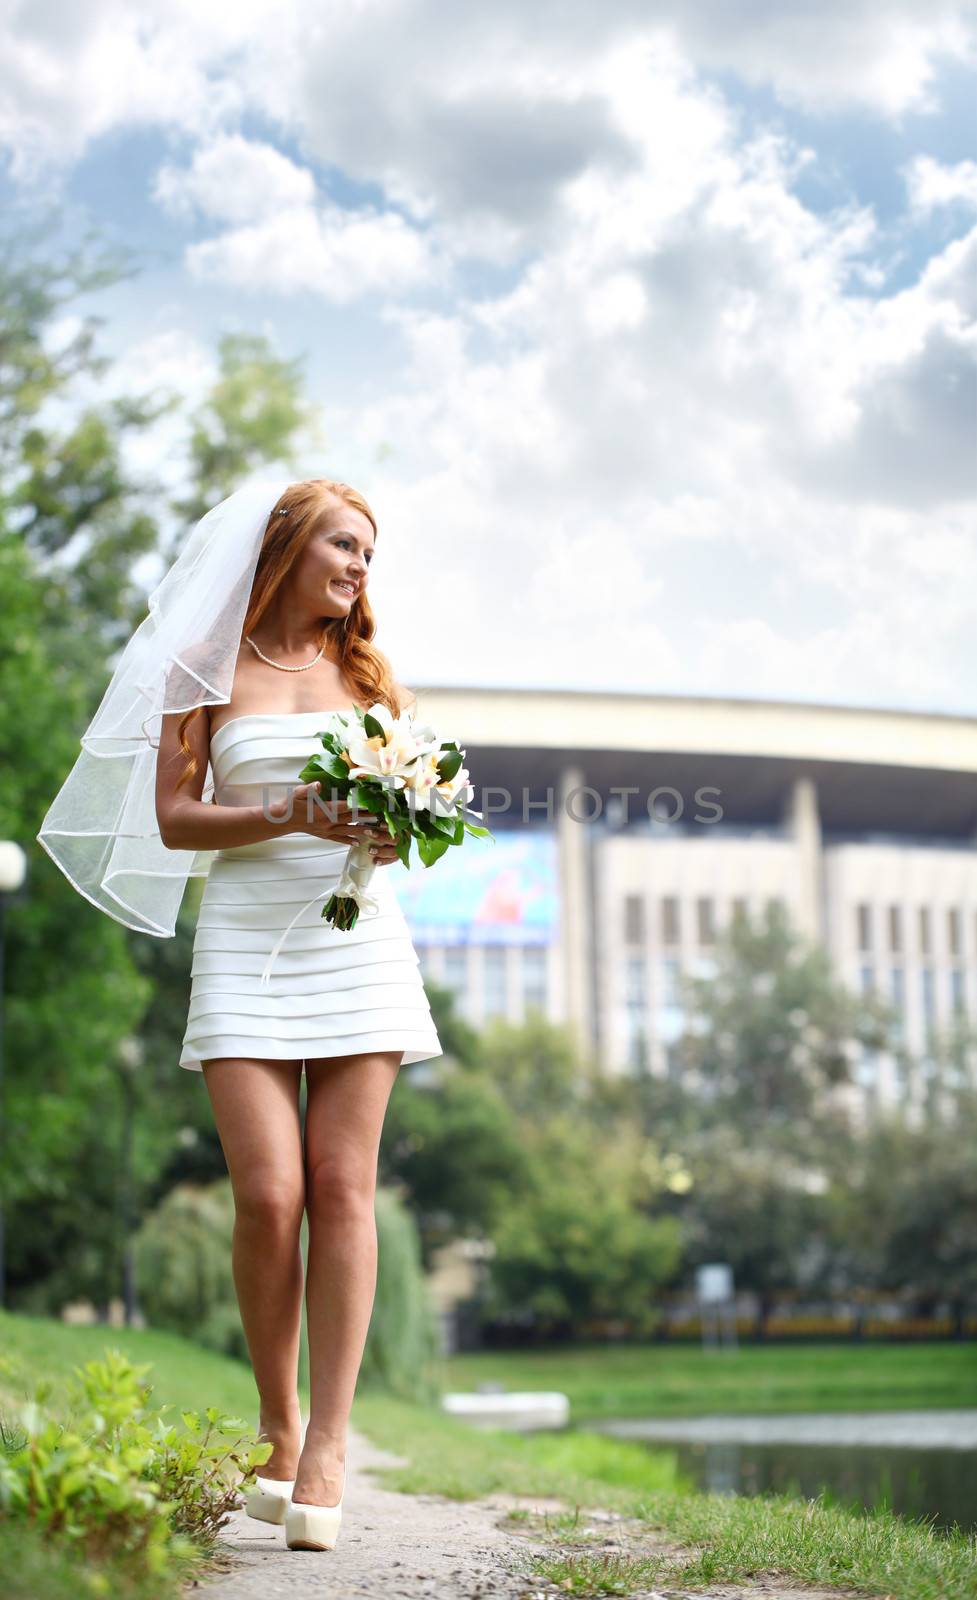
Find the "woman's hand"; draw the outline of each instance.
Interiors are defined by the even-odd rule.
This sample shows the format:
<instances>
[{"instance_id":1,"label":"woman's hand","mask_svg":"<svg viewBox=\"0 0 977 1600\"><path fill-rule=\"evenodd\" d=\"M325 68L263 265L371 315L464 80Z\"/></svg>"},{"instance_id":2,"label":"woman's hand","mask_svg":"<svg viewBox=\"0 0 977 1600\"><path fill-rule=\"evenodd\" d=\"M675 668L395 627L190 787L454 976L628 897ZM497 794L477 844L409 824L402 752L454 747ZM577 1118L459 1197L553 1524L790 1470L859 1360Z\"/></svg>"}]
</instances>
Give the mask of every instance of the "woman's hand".
<instances>
[{"instance_id":1,"label":"woman's hand","mask_svg":"<svg viewBox=\"0 0 977 1600\"><path fill-rule=\"evenodd\" d=\"M302 832L335 843L356 844L368 839L371 847L370 853L376 864L385 864L399 858L385 821L361 809L356 821L351 807L343 801L315 803L306 796L321 793L321 783L315 782L295 785L292 791L291 816L287 815L290 806L287 799L273 801L265 808L269 817L282 817L282 830L289 833Z\"/></svg>"}]
</instances>

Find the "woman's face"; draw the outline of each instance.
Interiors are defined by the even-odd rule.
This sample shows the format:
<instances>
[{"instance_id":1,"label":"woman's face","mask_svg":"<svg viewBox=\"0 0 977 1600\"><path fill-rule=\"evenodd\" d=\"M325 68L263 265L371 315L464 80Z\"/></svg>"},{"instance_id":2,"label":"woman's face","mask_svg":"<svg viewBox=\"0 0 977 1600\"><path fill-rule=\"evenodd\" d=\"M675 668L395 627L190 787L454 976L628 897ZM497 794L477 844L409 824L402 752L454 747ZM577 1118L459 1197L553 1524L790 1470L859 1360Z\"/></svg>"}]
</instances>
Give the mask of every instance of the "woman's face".
<instances>
[{"instance_id":1,"label":"woman's face","mask_svg":"<svg viewBox=\"0 0 977 1600\"><path fill-rule=\"evenodd\" d=\"M374 557L374 536L372 524L364 514L344 501L330 499L325 505L304 550L291 571L296 596L317 615L339 617L346 616L367 586L370 565Z\"/></svg>"}]
</instances>

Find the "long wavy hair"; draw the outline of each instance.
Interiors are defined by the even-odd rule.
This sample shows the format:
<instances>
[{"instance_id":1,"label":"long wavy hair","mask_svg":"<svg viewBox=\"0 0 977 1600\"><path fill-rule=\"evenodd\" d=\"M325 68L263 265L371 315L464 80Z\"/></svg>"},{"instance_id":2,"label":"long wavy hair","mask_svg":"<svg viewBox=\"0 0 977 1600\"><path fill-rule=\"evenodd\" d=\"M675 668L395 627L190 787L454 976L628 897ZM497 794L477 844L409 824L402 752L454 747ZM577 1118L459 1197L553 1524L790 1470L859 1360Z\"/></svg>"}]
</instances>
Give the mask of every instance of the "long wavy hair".
<instances>
[{"instance_id":1,"label":"long wavy hair","mask_svg":"<svg viewBox=\"0 0 977 1600\"><path fill-rule=\"evenodd\" d=\"M256 565L252 587L241 635L253 632L312 535L317 520L329 498L340 498L368 517L377 538L377 520L363 495L346 483L318 477L295 483L281 496L269 515ZM376 630L375 618L364 590L360 592L345 619L323 616L317 642L339 666L344 680L353 687L356 705L365 707L380 701L397 717L401 709L392 669L385 655L371 642ZM197 761L187 741L186 731L191 721L206 709L200 704L184 714L177 733L188 762L176 785L179 789L197 771Z\"/></svg>"}]
</instances>

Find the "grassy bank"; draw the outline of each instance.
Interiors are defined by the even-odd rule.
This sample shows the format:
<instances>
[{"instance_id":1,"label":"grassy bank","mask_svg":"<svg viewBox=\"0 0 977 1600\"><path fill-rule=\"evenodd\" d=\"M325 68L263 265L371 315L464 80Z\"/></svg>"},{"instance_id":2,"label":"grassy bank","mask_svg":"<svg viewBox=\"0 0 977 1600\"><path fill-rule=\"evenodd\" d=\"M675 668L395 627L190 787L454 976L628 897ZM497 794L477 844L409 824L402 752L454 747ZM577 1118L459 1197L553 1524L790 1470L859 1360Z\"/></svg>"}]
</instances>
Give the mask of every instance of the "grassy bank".
<instances>
[{"instance_id":1,"label":"grassy bank","mask_svg":"<svg viewBox=\"0 0 977 1600\"><path fill-rule=\"evenodd\" d=\"M512 1516L512 1529L529 1528L548 1545L542 1563L526 1556L523 1569L578 1595L624 1594L653 1585L693 1588L779 1575L798 1583L839 1584L857 1593L906 1600L972 1600L977 1591L977 1540L957 1532L945 1536L882 1511L857 1515L826 1503L773 1496L750 1499L692 1492L680 1479L672 1452L582 1433L524 1436L473 1429L446 1414L363 1392L354 1402L353 1426L407 1462L378 1476L398 1491L469 1499L499 1492L528 1499ZM756 1395L789 1392L789 1408L813 1409L815 1394L847 1395L850 1406L867 1403L858 1385L870 1385L873 1395L913 1395L903 1404L931 1404L934 1392L947 1396L942 1403L972 1404L967 1346L843 1352L830 1348L741 1350L734 1367L711 1373L701 1351L589 1351L528 1357L466 1357L443 1363L448 1386L463 1388L491 1375L512 1387L559 1387L607 1407L589 1416L661 1409L663 1393L695 1410L711 1408L725 1395L728 1410L763 1409ZM256 1403L250 1370L169 1335L98 1328L70 1328L42 1320L0 1316L0 1348L18 1353L34 1375L62 1385L72 1366L114 1344L136 1360L154 1362L155 1401L200 1408L213 1404L251 1418ZM956 1366L948 1385L930 1368L949 1352ZM36 1588L34 1600L67 1600L66 1590ZM563 1512L537 1513L533 1501L559 1501ZM880 1354L889 1370L874 1377L866 1359ZM788 1355L808 1379L789 1380ZM847 1382L837 1359L845 1355L854 1367ZM774 1357L774 1371L764 1376L762 1358ZM591 1521L593 1510L609 1514L612 1521ZM733 1373L743 1373L743 1390L732 1384ZM640 1361L657 1365L642 1375Z\"/></svg>"},{"instance_id":2,"label":"grassy bank","mask_svg":"<svg viewBox=\"0 0 977 1600\"><path fill-rule=\"evenodd\" d=\"M129 1474L142 1474L143 1442L129 1424L133 1415L124 1386L105 1391L108 1408L96 1401L97 1414L68 1389L74 1370L118 1347L133 1363L152 1363L150 1409L171 1405L167 1420L179 1423L180 1410L235 1414L246 1420L255 1410L255 1388L248 1368L166 1334L131 1332L99 1327L72 1328L47 1319L0 1315L0 1415L4 1449L13 1456L25 1441L19 1420L21 1406L44 1384L43 1413L57 1419L59 1432L34 1455L32 1496L44 1515L52 1515L57 1532L52 1534L21 1511L0 1516L0 1567L4 1600L78 1600L85 1596L125 1595L126 1600L180 1600L186 1584L206 1577L223 1558L202 1520L213 1500L204 1478L228 1447L228 1437L220 1434L209 1456L204 1437L196 1454L180 1451L181 1466L169 1475L161 1497L182 1509L187 1491L192 1495L194 1538L165 1536L165 1554L157 1544L154 1556L144 1559L138 1531L146 1517L144 1496L134 1505ZM125 1454L117 1447L91 1453L88 1445L108 1427L122 1425ZM36 1439L44 1416L30 1430ZM85 1512L78 1512L78 1495L84 1497ZM118 1477L106 1470L119 1465Z\"/></svg>"}]
</instances>

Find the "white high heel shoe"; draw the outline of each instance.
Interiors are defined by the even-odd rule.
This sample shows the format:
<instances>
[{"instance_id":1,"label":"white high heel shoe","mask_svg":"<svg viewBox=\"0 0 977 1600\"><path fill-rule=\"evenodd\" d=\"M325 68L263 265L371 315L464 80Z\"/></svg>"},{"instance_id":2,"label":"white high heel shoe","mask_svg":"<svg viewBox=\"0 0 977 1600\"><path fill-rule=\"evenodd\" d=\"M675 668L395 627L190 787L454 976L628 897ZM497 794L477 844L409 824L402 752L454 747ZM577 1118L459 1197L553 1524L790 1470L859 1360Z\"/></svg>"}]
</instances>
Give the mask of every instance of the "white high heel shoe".
<instances>
[{"instance_id":1,"label":"white high heel shoe","mask_svg":"<svg viewBox=\"0 0 977 1600\"><path fill-rule=\"evenodd\" d=\"M339 1501L333 1507L290 1501L285 1517L285 1535L287 1547L291 1549L326 1550L334 1548L341 1526L343 1500L346 1486L346 1458L344 1455L343 1468L343 1485Z\"/></svg>"},{"instance_id":2,"label":"white high heel shoe","mask_svg":"<svg viewBox=\"0 0 977 1600\"><path fill-rule=\"evenodd\" d=\"M264 1478L256 1474L255 1486L245 1493L245 1510L250 1517L278 1525L284 1523L295 1480L279 1480Z\"/></svg>"}]
</instances>

